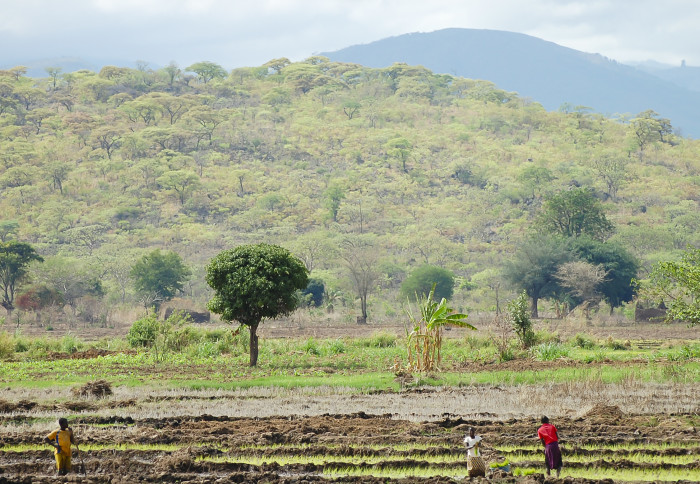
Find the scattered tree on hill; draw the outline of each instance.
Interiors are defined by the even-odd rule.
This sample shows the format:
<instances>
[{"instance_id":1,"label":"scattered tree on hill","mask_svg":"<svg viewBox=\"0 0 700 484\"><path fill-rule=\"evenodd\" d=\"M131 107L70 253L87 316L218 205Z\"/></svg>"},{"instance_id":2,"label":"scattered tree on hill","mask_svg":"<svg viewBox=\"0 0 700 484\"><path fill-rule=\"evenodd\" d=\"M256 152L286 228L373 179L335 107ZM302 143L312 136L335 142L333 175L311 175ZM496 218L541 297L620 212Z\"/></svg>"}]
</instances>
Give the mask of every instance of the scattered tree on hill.
<instances>
[{"instance_id":1,"label":"scattered tree on hill","mask_svg":"<svg viewBox=\"0 0 700 484\"><path fill-rule=\"evenodd\" d=\"M43 258L37 254L34 248L30 245L26 243L16 241L0 242L0 289L2 292L2 301L0 304L6 309L9 320L15 307L14 304L15 294L18 287L24 280L27 274L27 269L31 262L36 261L42 262Z\"/></svg>"},{"instance_id":2,"label":"scattered tree on hill","mask_svg":"<svg viewBox=\"0 0 700 484\"><path fill-rule=\"evenodd\" d=\"M522 243L513 258L505 265L504 276L511 285L519 290L524 290L531 301L531 313L534 318L538 318L538 299L555 296L560 290L556 274L559 267L573 258L565 240L559 237L545 236L540 235L531 238Z\"/></svg>"},{"instance_id":3,"label":"scattered tree on hill","mask_svg":"<svg viewBox=\"0 0 700 484\"><path fill-rule=\"evenodd\" d=\"M593 195L590 189L581 187L563 191L547 199L539 216L539 223L542 230L549 233L570 237L577 237L583 235L587 235L597 240L605 240L613 233L613 225L606 217L602 205Z\"/></svg>"},{"instance_id":4,"label":"scattered tree on hill","mask_svg":"<svg viewBox=\"0 0 700 484\"><path fill-rule=\"evenodd\" d=\"M222 252L211 260L206 269L206 282L216 292L207 307L213 312L220 315L225 322L236 321L250 329L250 366L256 366L258 358L258 343L257 328L264 319L290 314L298 305L297 292L307 287L308 273L303 263L284 248L263 243L255 245L244 245Z\"/></svg>"},{"instance_id":5,"label":"scattered tree on hill","mask_svg":"<svg viewBox=\"0 0 700 484\"><path fill-rule=\"evenodd\" d=\"M569 292L573 299L581 302L586 319L590 319L590 309L598 304L602 298L602 294L599 289L606 277L607 273L602 264L596 265L580 260L563 263L557 270L555 276L561 285Z\"/></svg>"},{"instance_id":6,"label":"scattered tree on hill","mask_svg":"<svg viewBox=\"0 0 700 484\"><path fill-rule=\"evenodd\" d=\"M377 252L369 238L361 237L350 238L345 240L341 246L343 247L341 256L350 275L350 281L355 293L360 300L360 304L361 316L357 318L357 324L366 324L368 315L367 304L368 298L374 287L379 276L377 266L378 256Z\"/></svg>"},{"instance_id":7,"label":"scattered tree on hill","mask_svg":"<svg viewBox=\"0 0 700 484\"><path fill-rule=\"evenodd\" d=\"M184 284L191 275L191 271L183 262L180 256L174 252L163 253L158 249L142 257L137 263L133 265L130 274L134 282L134 287L146 307L153 305L158 308L162 302L172 299L177 293L183 289Z\"/></svg>"},{"instance_id":8,"label":"scattered tree on hill","mask_svg":"<svg viewBox=\"0 0 700 484\"><path fill-rule=\"evenodd\" d=\"M205 84L214 79L226 77L227 71L221 66L215 63L207 61L204 61L193 64L185 69L187 71L196 73L201 82Z\"/></svg>"},{"instance_id":9,"label":"scattered tree on hill","mask_svg":"<svg viewBox=\"0 0 700 484\"><path fill-rule=\"evenodd\" d=\"M454 274L450 271L440 267L428 265L422 265L411 272L410 276L403 281L400 288L400 293L403 298L414 299L422 297L426 298L432 290L436 299L451 299L454 289Z\"/></svg>"},{"instance_id":10,"label":"scattered tree on hill","mask_svg":"<svg viewBox=\"0 0 700 484\"><path fill-rule=\"evenodd\" d=\"M573 239L569 241L571 249L579 259L594 265L600 265L606 274L598 289L606 303L610 306L611 314L615 307L620 307L623 303L632 301L635 295L634 281L640 268L639 263L635 257L621 245L610 241L600 242L584 236Z\"/></svg>"},{"instance_id":11,"label":"scattered tree on hill","mask_svg":"<svg viewBox=\"0 0 700 484\"><path fill-rule=\"evenodd\" d=\"M679 261L667 261L657 263L653 268L647 283L643 284L646 295L666 303L668 308L666 321L678 320L688 322L691 326L700 325L700 249L694 248L687 248Z\"/></svg>"}]
</instances>

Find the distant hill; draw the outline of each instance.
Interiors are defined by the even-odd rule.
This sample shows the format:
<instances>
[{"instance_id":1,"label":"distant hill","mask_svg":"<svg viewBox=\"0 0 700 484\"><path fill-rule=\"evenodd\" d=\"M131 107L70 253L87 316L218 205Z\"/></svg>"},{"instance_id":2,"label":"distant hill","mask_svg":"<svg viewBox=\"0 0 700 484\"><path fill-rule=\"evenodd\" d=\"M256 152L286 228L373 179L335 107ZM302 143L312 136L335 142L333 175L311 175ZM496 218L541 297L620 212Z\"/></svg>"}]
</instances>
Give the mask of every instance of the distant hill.
<instances>
[{"instance_id":1,"label":"distant hill","mask_svg":"<svg viewBox=\"0 0 700 484\"><path fill-rule=\"evenodd\" d=\"M397 62L425 66L435 72L494 82L499 88L516 92L522 97L528 97L540 103L548 110L557 110L564 103L586 106L605 114L636 114L651 108L670 121L685 136L700 137L700 93L689 89L671 73L664 79L638 69L615 62L600 55L581 52L527 35L502 31L466 29L445 29L429 33L415 33L402 35L321 54L335 61L356 63L371 67L385 67Z\"/></svg>"},{"instance_id":2,"label":"distant hill","mask_svg":"<svg viewBox=\"0 0 700 484\"><path fill-rule=\"evenodd\" d=\"M700 92L700 67L688 66L684 64L679 67L651 62L646 62L636 66L638 69L660 78L674 83L686 89L694 91Z\"/></svg>"}]
</instances>

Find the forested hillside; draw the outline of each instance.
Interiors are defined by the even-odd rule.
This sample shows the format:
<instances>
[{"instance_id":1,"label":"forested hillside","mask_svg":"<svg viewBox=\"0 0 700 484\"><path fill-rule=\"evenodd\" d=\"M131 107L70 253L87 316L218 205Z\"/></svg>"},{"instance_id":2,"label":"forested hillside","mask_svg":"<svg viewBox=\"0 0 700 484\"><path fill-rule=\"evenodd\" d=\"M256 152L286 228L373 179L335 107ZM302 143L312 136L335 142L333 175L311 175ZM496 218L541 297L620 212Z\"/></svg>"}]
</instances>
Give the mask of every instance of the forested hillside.
<instances>
[{"instance_id":1,"label":"forested hillside","mask_svg":"<svg viewBox=\"0 0 700 484\"><path fill-rule=\"evenodd\" d=\"M323 281L329 300L358 305L352 274L373 272L368 289L370 322L401 317L399 286L413 270L424 264L446 268L456 276L455 305L467 310L494 308L496 287L502 300L513 295L501 280L504 267L534 232L548 232L542 210L555 195L586 187L613 227L593 238L623 247L640 261L642 275L656 259L669 258L688 245L700 246L700 142L674 137L672 121L647 111L626 122L612 121L576 106L556 114L487 82L434 74L424 68L397 64L380 70L315 57L296 63L279 58L262 66L225 72L219 65L204 62L182 69L172 65L158 71L113 67L67 74L49 68L45 79L27 78L22 67L0 72L0 237L3 243L15 239L31 244L45 261L33 263L20 292L41 286L59 294L68 314L103 323L115 307L144 304L130 277L132 266L155 249L178 253L192 273L183 294L202 309L211 294L204 281L204 265L218 252L241 244L264 242L285 246L304 261L312 277Z\"/></svg>"}]
</instances>

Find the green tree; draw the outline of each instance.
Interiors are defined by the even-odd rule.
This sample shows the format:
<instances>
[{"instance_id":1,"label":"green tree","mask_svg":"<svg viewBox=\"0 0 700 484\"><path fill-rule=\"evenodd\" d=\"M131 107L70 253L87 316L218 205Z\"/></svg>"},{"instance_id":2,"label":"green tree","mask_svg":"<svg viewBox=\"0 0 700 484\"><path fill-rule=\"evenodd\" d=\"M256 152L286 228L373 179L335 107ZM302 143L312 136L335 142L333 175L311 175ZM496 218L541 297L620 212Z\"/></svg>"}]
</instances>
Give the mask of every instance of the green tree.
<instances>
[{"instance_id":1,"label":"green tree","mask_svg":"<svg viewBox=\"0 0 700 484\"><path fill-rule=\"evenodd\" d=\"M228 322L236 321L250 329L250 366L256 366L258 358L258 344L257 327L266 318L272 318L292 312L298 305L297 292L307 287L308 273L303 263L283 247L261 243L256 245L244 245L222 252L212 259L206 268L206 282L216 292L208 304L208 308Z\"/></svg>"},{"instance_id":2,"label":"green tree","mask_svg":"<svg viewBox=\"0 0 700 484\"><path fill-rule=\"evenodd\" d=\"M626 302L632 301L635 295L634 281L637 276L640 266L636 258L620 244L608 241L603 243L587 237L580 237L570 241L571 247L576 256L582 260L591 264L602 266L606 274L605 278L598 288L604 299L610 306L611 311Z\"/></svg>"},{"instance_id":3,"label":"green tree","mask_svg":"<svg viewBox=\"0 0 700 484\"><path fill-rule=\"evenodd\" d=\"M433 289L434 292L434 298L450 300L454 290L454 274L449 270L439 267L425 264L415 269L401 284L400 293L403 298L415 299L417 297L427 297Z\"/></svg>"},{"instance_id":4,"label":"green tree","mask_svg":"<svg viewBox=\"0 0 700 484\"><path fill-rule=\"evenodd\" d=\"M27 269L31 262L36 261L42 262L43 258L37 254L34 248L30 245L26 243L16 241L0 242L0 289L2 292L2 301L0 304L6 309L9 321L15 306L14 302L16 290L18 286L24 279L27 274Z\"/></svg>"},{"instance_id":5,"label":"green tree","mask_svg":"<svg viewBox=\"0 0 700 484\"><path fill-rule=\"evenodd\" d=\"M190 277L191 271L183 262L180 256L174 252L163 253L157 249L142 257L137 263L133 265L130 273L136 292L140 295L145 306L153 304L158 308L161 302L172 299L182 289L184 284Z\"/></svg>"},{"instance_id":6,"label":"green tree","mask_svg":"<svg viewBox=\"0 0 700 484\"><path fill-rule=\"evenodd\" d=\"M158 178L157 181L164 188L172 190L176 195L181 205L184 205L186 201L190 196L201 184L200 180L196 173L189 170L173 170L165 173Z\"/></svg>"},{"instance_id":7,"label":"green tree","mask_svg":"<svg viewBox=\"0 0 700 484\"><path fill-rule=\"evenodd\" d=\"M412 145L410 141L402 136L389 140L386 144L387 155L397 160L401 163L403 172L407 172L407 162L412 150Z\"/></svg>"},{"instance_id":8,"label":"green tree","mask_svg":"<svg viewBox=\"0 0 700 484\"><path fill-rule=\"evenodd\" d=\"M345 198L345 192L340 186L336 185L332 185L324 192L325 200L325 207L329 210L329 214L333 222L337 222L338 211L339 211L342 200Z\"/></svg>"},{"instance_id":9,"label":"green tree","mask_svg":"<svg viewBox=\"0 0 700 484\"><path fill-rule=\"evenodd\" d=\"M504 270L504 277L516 290L523 290L531 300L531 313L534 318L538 318L538 299L555 296L560 290L556 276L559 266L572 260L572 255L565 240L557 237L539 235L531 238L523 242L519 247L513 259L506 263Z\"/></svg>"},{"instance_id":10,"label":"green tree","mask_svg":"<svg viewBox=\"0 0 700 484\"><path fill-rule=\"evenodd\" d=\"M508 319L512 326L523 348L528 348L535 342L535 336L532 327L532 322L528 313L528 295L524 290L514 299L507 304L507 309Z\"/></svg>"},{"instance_id":11,"label":"green tree","mask_svg":"<svg viewBox=\"0 0 700 484\"><path fill-rule=\"evenodd\" d=\"M580 187L561 192L547 199L539 215L539 224L541 229L546 232L567 237L577 237L585 234L597 240L604 240L612 234L614 226L608 221L601 203L594 197L591 189Z\"/></svg>"},{"instance_id":12,"label":"green tree","mask_svg":"<svg viewBox=\"0 0 700 484\"><path fill-rule=\"evenodd\" d=\"M648 281L643 286L646 295L668 303L667 321L679 320L688 322L691 326L700 325L700 249L694 248L687 248L682 255L680 261L666 261L657 263L653 268Z\"/></svg>"},{"instance_id":13,"label":"green tree","mask_svg":"<svg viewBox=\"0 0 700 484\"><path fill-rule=\"evenodd\" d=\"M215 63L207 61L204 61L193 64L185 69L186 71L195 72L203 83L206 84L213 79L222 79L226 77L227 71L221 66Z\"/></svg>"}]
</instances>

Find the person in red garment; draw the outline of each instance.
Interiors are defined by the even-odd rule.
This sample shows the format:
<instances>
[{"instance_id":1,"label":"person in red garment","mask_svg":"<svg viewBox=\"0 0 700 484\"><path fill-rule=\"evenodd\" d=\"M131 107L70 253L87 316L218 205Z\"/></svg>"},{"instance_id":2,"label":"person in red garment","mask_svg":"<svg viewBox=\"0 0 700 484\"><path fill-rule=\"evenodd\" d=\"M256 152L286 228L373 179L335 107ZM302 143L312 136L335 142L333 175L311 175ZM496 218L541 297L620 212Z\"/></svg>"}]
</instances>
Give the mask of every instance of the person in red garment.
<instances>
[{"instance_id":1,"label":"person in red garment","mask_svg":"<svg viewBox=\"0 0 700 484\"><path fill-rule=\"evenodd\" d=\"M555 426L549 423L548 417L543 416L541 420L542 425L538 430L537 434L545 449L545 462L547 475L550 476L552 469L556 470L556 476L559 478L562 465L562 458L560 449L558 443L559 439L557 430Z\"/></svg>"}]
</instances>

